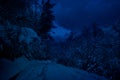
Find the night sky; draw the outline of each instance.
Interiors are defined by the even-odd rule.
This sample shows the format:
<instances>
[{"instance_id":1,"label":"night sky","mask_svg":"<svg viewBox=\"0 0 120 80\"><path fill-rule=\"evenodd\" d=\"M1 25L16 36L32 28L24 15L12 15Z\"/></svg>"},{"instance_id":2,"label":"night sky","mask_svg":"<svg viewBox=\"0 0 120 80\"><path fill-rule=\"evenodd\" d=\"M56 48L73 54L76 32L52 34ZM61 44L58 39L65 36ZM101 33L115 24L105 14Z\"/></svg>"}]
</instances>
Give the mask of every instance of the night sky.
<instances>
[{"instance_id":1,"label":"night sky","mask_svg":"<svg viewBox=\"0 0 120 80\"><path fill-rule=\"evenodd\" d=\"M117 19L120 15L120 0L56 0L57 5L56 6L54 10L56 11L54 13L56 17L56 20L58 23L60 25L73 30L75 31L79 31L81 28L82 27L87 25L87 26L92 24L96 22L99 24L103 24L102 25L106 24L111 23Z\"/></svg>"}]
</instances>

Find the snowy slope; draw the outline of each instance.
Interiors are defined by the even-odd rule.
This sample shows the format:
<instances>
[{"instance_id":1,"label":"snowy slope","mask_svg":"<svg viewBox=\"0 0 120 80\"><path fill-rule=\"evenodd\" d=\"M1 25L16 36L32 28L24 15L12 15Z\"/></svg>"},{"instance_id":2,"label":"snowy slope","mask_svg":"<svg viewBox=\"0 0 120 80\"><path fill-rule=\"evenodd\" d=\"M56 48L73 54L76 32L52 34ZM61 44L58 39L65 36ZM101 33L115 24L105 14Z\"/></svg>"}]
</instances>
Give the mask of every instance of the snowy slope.
<instances>
[{"instance_id":1,"label":"snowy slope","mask_svg":"<svg viewBox=\"0 0 120 80\"><path fill-rule=\"evenodd\" d=\"M98 76L95 74L89 73L85 71L73 68L68 67L55 63L54 63L50 61L39 61L35 60L29 61L26 59L22 57L23 58L19 58L12 62L5 60L0 60L1 63L5 65L0 65L1 68L5 68L0 72L2 75L0 75L0 80L9 80L7 79L12 80L107 80L103 77Z\"/></svg>"},{"instance_id":2,"label":"snowy slope","mask_svg":"<svg viewBox=\"0 0 120 80\"><path fill-rule=\"evenodd\" d=\"M62 41L64 41L70 36L71 32L70 30L66 29L61 26L60 26L54 22L54 25L55 27L51 29L49 33L52 38L57 42Z\"/></svg>"}]
</instances>

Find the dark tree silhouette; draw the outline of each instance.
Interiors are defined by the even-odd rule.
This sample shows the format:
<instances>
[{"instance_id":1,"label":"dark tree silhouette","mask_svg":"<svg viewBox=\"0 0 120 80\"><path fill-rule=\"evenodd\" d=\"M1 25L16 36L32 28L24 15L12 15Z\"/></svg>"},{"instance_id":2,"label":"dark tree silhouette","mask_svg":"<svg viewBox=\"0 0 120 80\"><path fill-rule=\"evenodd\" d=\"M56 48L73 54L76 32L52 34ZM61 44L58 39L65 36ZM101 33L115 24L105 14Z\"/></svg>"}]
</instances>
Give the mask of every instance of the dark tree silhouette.
<instances>
[{"instance_id":1,"label":"dark tree silhouette","mask_svg":"<svg viewBox=\"0 0 120 80\"><path fill-rule=\"evenodd\" d=\"M97 37L101 38L104 34L103 32L97 24L98 23L94 23L92 26L92 32L93 38L99 38Z\"/></svg>"},{"instance_id":2,"label":"dark tree silhouette","mask_svg":"<svg viewBox=\"0 0 120 80\"><path fill-rule=\"evenodd\" d=\"M4 18L9 19L15 16L17 15L15 14L21 13L23 10L23 13L27 5L26 2L28 1L24 0L0 0L0 16Z\"/></svg>"},{"instance_id":3,"label":"dark tree silhouette","mask_svg":"<svg viewBox=\"0 0 120 80\"><path fill-rule=\"evenodd\" d=\"M38 34L43 36L44 35L45 36L49 30L53 27L53 23L52 23L55 18L55 16L53 14L52 8L56 5L54 4L53 4L49 1L51 0L47 0L46 2L43 0L42 1L42 11L40 19L40 26L42 27L37 28L38 32Z\"/></svg>"}]
</instances>

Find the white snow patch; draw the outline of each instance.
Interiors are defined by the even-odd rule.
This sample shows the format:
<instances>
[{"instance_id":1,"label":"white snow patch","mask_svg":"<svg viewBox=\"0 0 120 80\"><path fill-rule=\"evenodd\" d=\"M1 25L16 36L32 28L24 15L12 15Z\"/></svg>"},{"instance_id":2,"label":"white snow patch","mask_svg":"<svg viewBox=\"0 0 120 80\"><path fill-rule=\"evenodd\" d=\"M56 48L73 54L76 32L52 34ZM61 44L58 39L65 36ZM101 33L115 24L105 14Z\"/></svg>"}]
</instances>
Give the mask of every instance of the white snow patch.
<instances>
[{"instance_id":1,"label":"white snow patch","mask_svg":"<svg viewBox=\"0 0 120 80\"><path fill-rule=\"evenodd\" d=\"M120 35L111 27L113 26L110 26L106 27L102 28L102 29L106 35L107 34L116 36Z\"/></svg>"},{"instance_id":2,"label":"white snow patch","mask_svg":"<svg viewBox=\"0 0 120 80\"><path fill-rule=\"evenodd\" d=\"M71 31L60 26L54 22L54 24L55 28L52 28L50 32L49 33L52 38L57 42L61 41L65 41L70 35Z\"/></svg>"}]
</instances>

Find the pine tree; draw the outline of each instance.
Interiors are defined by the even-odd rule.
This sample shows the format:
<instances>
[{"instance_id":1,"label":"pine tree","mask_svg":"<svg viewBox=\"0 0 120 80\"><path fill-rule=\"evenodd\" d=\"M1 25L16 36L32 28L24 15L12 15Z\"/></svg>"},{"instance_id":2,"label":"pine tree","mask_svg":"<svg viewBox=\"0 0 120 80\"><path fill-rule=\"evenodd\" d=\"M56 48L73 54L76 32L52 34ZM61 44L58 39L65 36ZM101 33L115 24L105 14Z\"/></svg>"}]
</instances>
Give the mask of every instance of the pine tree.
<instances>
[{"instance_id":1,"label":"pine tree","mask_svg":"<svg viewBox=\"0 0 120 80\"><path fill-rule=\"evenodd\" d=\"M92 34L93 38L103 38L101 37L105 34L104 33L101 28L96 24L98 23L94 23L92 26Z\"/></svg>"},{"instance_id":2,"label":"pine tree","mask_svg":"<svg viewBox=\"0 0 120 80\"><path fill-rule=\"evenodd\" d=\"M45 3L44 0L42 0L42 11L40 19L40 26L42 27L39 27L38 32L38 34L43 36L44 34L44 36L48 34L46 33L53 27L53 23L52 23L55 18L55 16L53 14L52 8L56 5L54 4L53 4L49 1L51 0L47 0Z\"/></svg>"}]
</instances>

